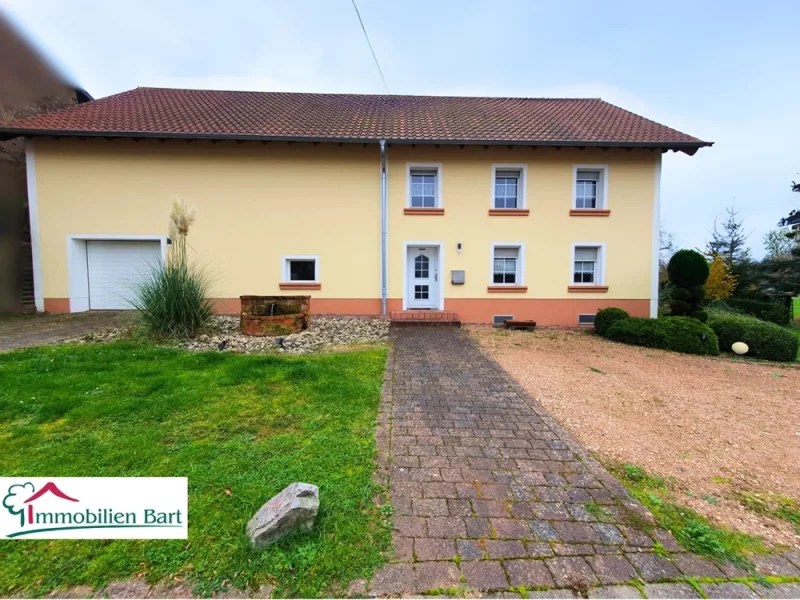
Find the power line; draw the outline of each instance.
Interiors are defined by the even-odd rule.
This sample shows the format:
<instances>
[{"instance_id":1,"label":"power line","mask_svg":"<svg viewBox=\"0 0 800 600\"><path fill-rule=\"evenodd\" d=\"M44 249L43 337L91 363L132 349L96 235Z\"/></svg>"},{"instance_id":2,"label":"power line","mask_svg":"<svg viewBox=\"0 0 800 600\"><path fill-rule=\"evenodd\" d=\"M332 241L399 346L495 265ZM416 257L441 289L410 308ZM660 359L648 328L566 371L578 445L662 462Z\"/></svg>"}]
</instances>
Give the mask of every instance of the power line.
<instances>
[{"instance_id":1,"label":"power line","mask_svg":"<svg viewBox=\"0 0 800 600\"><path fill-rule=\"evenodd\" d=\"M380 65L377 57L371 43L362 19L355 0L351 0L360 24L363 32L376 65L380 75L381 79L386 90L388 94L392 94L391 93L387 84Z\"/></svg>"}]
</instances>

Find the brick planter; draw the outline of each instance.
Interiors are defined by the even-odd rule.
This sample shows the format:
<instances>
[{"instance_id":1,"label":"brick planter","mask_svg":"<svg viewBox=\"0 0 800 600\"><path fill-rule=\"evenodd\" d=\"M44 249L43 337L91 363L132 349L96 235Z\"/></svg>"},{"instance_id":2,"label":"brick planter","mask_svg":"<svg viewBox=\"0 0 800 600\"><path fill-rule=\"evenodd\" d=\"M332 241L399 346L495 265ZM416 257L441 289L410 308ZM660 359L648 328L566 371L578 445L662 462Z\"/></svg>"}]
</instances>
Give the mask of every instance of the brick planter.
<instances>
[{"instance_id":1,"label":"brick planter","mask_svg":"<svg viewBox=\"0 0 800 600\"><path fill-rule=\"evenodd\" d=\"M276 336L287 335L308 329L310 324L310 296L241 296L241 330L243 334L253 336Z\"/></svg>"}]
</instances>

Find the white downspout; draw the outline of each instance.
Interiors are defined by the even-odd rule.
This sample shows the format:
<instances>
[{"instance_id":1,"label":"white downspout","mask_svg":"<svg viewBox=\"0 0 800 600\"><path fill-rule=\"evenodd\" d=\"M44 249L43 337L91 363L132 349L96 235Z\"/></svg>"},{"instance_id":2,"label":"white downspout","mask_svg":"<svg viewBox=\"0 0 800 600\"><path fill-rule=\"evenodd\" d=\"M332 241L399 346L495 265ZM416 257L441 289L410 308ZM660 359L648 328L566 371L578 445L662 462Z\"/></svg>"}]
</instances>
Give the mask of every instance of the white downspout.
<instances>
[{"instance_id":1,"label":"white downspout","mask_svg":"<svg viewBox=\"0 0 800 600\"><path fill-rule=\"evenodd\" d=\"M388 291L387 287L388 275L387 259L388 249L388 196L387 175L386 140L380 140L381 193L381 289L382 315L387 315L387 301Z\"/></svg>"}]
</instances>

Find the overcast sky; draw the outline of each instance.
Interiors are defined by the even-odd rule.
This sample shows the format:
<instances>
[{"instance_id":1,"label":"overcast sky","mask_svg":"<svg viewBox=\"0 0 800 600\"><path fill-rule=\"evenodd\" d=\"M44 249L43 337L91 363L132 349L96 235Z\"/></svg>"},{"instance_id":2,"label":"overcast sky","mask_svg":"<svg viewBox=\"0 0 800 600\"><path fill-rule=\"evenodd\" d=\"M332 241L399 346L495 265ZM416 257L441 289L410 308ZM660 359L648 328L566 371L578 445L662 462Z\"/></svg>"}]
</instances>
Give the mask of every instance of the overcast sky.
<instances>
[{"instance_id":1,"label":"overcast sky","mask_svg":"<svg viewBox=\"0 0 800 600\"><path fill-rule=\"evenodd\" d=\"M666 2L490 0L356 0L392 94L598 97L715 144L691 157L670 153L665 157L662 180L662 219L683 247L703 247L716 217L732 204L742 212L755 256L762 256L762 236L800 200L789 188L791 180L800 180L800 46L796 24L800 21L800 1L670 1ZM350 0L212 0L0 0L4 12L64 73L97 98L140 86L159 86L248 90L381 93L385 92Z\"/></svg>"}]
</instances>

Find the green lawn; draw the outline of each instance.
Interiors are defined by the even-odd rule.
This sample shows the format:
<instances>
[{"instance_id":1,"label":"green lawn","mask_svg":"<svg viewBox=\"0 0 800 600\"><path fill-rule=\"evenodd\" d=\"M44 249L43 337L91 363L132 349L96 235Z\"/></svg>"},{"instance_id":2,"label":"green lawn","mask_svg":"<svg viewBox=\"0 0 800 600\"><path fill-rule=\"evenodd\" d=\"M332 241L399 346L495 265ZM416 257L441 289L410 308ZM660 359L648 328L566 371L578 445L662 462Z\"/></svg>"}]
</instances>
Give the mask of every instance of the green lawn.
<instances>
[{"instance_id":1,"label":"green lawn","mask_svg":"<svg viewBox=\"0 0 800 600\"><path fill-rule=\"evenodd\" d=\"M274 584L278 595L313 597L336 593L352 579L369 575L381 562L391 540L390 530L372 502L377 490L371 482L375 456L374 430L385 359L385 349L302 357L250 356L215 353L198 353L127 343L43 348L0 354L0 452L3 476L189 476L189 540L114 541L0 541L0 595L40 596L55 588L77 585L101 586L110 581L143 575L150 581L176 576L194 584L196 593L207 595L229 586L242 589ZM283 541L264 551L250 551L243 527L262 503L294 480L318 484L322 503L314 532Z\"/></svg>"},{"instance_id":2,"label":"green lawn","mask_svg":"<svg viewBox=\"0 0 800 600\"><path fill-rule=\"evenodd\" d=\"M800 296L793 298L793 315L794 319L799 320L800 320Z\"/></svg>"}]
</instances>

